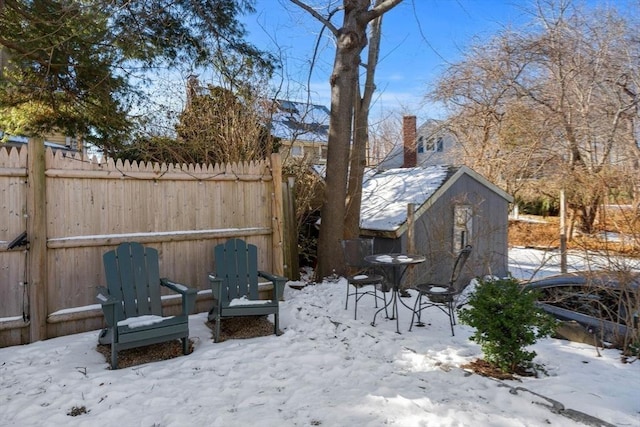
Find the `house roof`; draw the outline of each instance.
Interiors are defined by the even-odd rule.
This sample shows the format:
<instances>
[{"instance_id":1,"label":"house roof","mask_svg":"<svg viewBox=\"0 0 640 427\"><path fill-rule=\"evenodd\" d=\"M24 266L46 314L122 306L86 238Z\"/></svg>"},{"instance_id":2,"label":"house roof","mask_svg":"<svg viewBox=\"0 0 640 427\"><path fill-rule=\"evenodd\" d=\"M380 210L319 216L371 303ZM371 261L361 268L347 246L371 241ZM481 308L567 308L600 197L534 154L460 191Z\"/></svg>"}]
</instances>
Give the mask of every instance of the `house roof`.
<instances>
[{"instance_id":1,"label":"house roof","mask_svg":"<svg viewBox=\"0 0 640 427\"><path fill-rule=\"evenodd\" d=\"M361 230L392 232L396 237L404 233L407 226L407 204L416 204L416 216L420 216L425 211L460 178L466 174L494 192L509 202L514 201L511 196L479 174L465 166L459 167L437 165L437 166L391 169L383 171L368 171L363 181L361 216Z\"/></svg>"},{"instance_id":2,"label":"house roof","mask_svg":"<svg viewBox=\"0 0 640 427\"><path fill-rule=\"evenodd\" d=\"M272 135L289 141L296 140L324 143L328 143L329 125L329 116L330 112L328 108L322 105L305 103L286 100L275 100L275 111L271 118L271 127Z\"/></svg>"},{"instance_id":3,"label":"house roof","mask_svg":"<svg viewBox=\"0 0 640 427\"><path fill-rule=\"evenodd\" d=\"M0 142L0 147L4 146L9 147L20 147L25 146L29 143L29 138L22 136L8 135L5 142ZM53 142L45 140L44 143L45 147L51 148L55 151L56 150L75 152L77 151L68 146ZM0 130L0 137L1 139L4 135L3 131Z\"/></svg>"}]
</instances>

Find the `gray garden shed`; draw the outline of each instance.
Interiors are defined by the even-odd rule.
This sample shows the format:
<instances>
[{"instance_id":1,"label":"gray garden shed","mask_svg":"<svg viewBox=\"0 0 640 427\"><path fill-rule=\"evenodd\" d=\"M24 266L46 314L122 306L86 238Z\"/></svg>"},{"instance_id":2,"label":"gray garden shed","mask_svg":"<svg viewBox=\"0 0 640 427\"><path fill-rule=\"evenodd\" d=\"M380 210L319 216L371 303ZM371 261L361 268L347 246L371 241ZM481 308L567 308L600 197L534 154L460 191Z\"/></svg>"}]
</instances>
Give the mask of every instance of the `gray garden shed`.
<instances>
[{"instance_id":1,"label":"gray garden shed","mask_svg":"<svg viewBox=\"0 0 640 427\"><path fill-rule=\"evenodd\" d=\"M371 170L364 176L361 216L361 236L374 237L375 252L415 252L426 256L426 262L412 267L411 280L423 282L448 282L454 259L459 250L469 243L474 248L463 273L465 279L491 274L503 277L508 271L508 207L514 198L466 166L438 166L400 168L385 170ZM413 248L410 240L413 234Z\"/></svg>"}]
</instances>

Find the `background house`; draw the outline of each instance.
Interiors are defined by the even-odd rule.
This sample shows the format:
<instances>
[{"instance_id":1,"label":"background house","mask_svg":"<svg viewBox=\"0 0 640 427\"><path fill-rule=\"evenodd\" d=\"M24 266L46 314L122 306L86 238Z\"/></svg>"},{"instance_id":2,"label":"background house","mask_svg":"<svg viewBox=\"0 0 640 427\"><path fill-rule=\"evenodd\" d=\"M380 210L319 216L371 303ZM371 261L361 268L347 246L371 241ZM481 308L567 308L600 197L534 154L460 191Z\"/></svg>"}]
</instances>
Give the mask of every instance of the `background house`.
<instances>
[{"instance_id":1,"label":"background house","mask_svg":"<svg viewBox=\"0 0 640 427\"><path fill-rule=\"evenodd\" d=\"M59 133L55 134L46 135L44 139L44 145L54 151L59 151L73 153L78 152L82 152L82 144L75 138L67 136L66 136ZM25 146L28 142L29 138L22 136L18 136L8 135L5 142L0 142L0 145L8 148L13 147L19 148ZM0 141L4 135L0 129Z\"/></svg>"},{"instance_id":2,"label":"background house","mask_svg":"<svg viewBox=\"0 0 640 427\"><path fill-rule=\"evenodd\" d=\"M312 164L326 164L329 128L329 109L323 105L311 104L285 100L275 100L271 120L271 131L273 136L280 138L282 144L280 152L285 160L288 156L299 159L304 158Z\"/></svg>"},{"instance_id":3,"label":"background house","mask_svg":"<svg viewBox=\"0 0 640 427\"><path fill-rule=\"evenodd\" d=\"M457 141L455 137L443 127L441 121L433 119L428 120L416 129L417 123L416 116L403 116L403 144L397 144L379 165L379 168L384 169L399 168L405 166L405 158L411 158L415 153L415 164L419 166L444 165L456 165L460 163L457 158L456 153L456 147Z\"/></svg>"}]
</instances>

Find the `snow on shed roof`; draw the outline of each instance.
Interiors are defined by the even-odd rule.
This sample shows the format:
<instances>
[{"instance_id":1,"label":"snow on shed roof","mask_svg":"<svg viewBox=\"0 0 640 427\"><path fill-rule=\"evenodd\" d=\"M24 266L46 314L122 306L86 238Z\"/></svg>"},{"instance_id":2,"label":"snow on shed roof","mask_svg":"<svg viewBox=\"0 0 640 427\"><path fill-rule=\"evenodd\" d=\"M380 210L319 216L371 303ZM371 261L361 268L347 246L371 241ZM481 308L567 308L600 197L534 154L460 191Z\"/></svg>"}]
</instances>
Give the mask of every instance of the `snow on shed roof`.
<instances>
[{"instance_id":1,"label":"snow on shed roof","mask_svg":"<svg viewBox=\"0 0 640 427\"><path fill-rule=\"evenodd\" d=\"M361 217L360 225L362 230L383 231L393 232L397 235L402 233L401 227L406 227L408 204L415 204L418 209L433 197L436 199L462 175L467 175L484 186L490 189L509 203L513 202L513 197L479 174L466 166L456 167L448 165L436 165L427 167L401 168L379 171L373 170L366 173L363 182Z\"/></svg>"},{"instance_id":2,"label":"snow on shed roof","mask_svg":"<svg viewBox=\"0 0 640 427\"><path fill-rule=\"evenodd\" d=\"M428 167L401 168L378 171L373 171L365 175L362 194L361 220L360 225L362 229L389 231L396 231L407 220L407 205L411 203L420 206L425 203L444 182L449 174L449 167L441 165Z\"/></svg>"}]
</instances>

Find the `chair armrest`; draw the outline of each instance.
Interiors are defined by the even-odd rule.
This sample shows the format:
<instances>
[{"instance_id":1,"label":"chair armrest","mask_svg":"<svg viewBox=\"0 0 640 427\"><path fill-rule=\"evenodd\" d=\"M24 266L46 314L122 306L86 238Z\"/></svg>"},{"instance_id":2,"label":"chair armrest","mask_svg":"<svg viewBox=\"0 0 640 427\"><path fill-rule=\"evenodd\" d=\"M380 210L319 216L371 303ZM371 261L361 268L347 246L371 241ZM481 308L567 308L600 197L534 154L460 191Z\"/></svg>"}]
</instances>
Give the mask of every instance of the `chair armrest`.
<instances>
[{"instance_id":1,"label":"chair armrest","mask_svg":"<svg viewBox=\"0 0 640 427\"><path fill-rule=\"evenodd\" d=\"M106 323L110 327L115 325L119 321L117 313L117 308L121 306L121 301L111 295L110 294L107 288L98 285L97 289L98 293L97 292L96 298L97 302L101 304Z\"/></svg>"},{"instance_id":2,"label":"chair armrest","mask_svg":"<svg viewBox=\"0 0 640 427\"><path fill-rule=\"evenodd\" d=\"M288 280L286 277L280 276L266 272L262 271L258 271L258 275L272 282L274 286L274 294L277 300L279 301L283 299L285 285Z\"/></svg>"},{"instance_id":3,"label":"chair armrest","mask_svg":"<svg viewBox=\"0 0 640 427\"><path fill-rule=\"evenodd\" d=\"M96 295L96 299L98 303L99 303L103 306L116 304L119 300L112 296L110 294L107 288L100 286L97 287L98 294Z\"/></svg>"},{"instance_id":4,"label":"chair armrest","mask_svg":"<svg viewBox=\"0 0 640 427\"><path fill-rule=\"evenodd\" d=\"M218 301L220 301L222 294L223 279L219 277L217 277L215 273L209 273L208 277L210 282L210 284L212 291L212 296Z\"/></svg>"},{"instance_id":5,"label":"chair armrest","mask_svg":"<svg viewBox=\"0 0 640 427\"><path fill-rule=\"evenodd\" d=\"M182 315L189 315L194 310L197 294L197 290L182 284L178 283L172 281L167 278L161 278L160 281L162 286L164 286L182 295Z\"/></svg>"},{"instance_id":6,"label":"chair armrest","mask_svg":"<svg viewBox=\"0 0 640 427\"><path fill-rule=\"evenodd\" d=\"M161 285L166 287L174 291L183 295L191 294L193 293L197 293L197 290L182 284L174 282L167 278L161 278Z\"/></svg>"}]
</instances>

